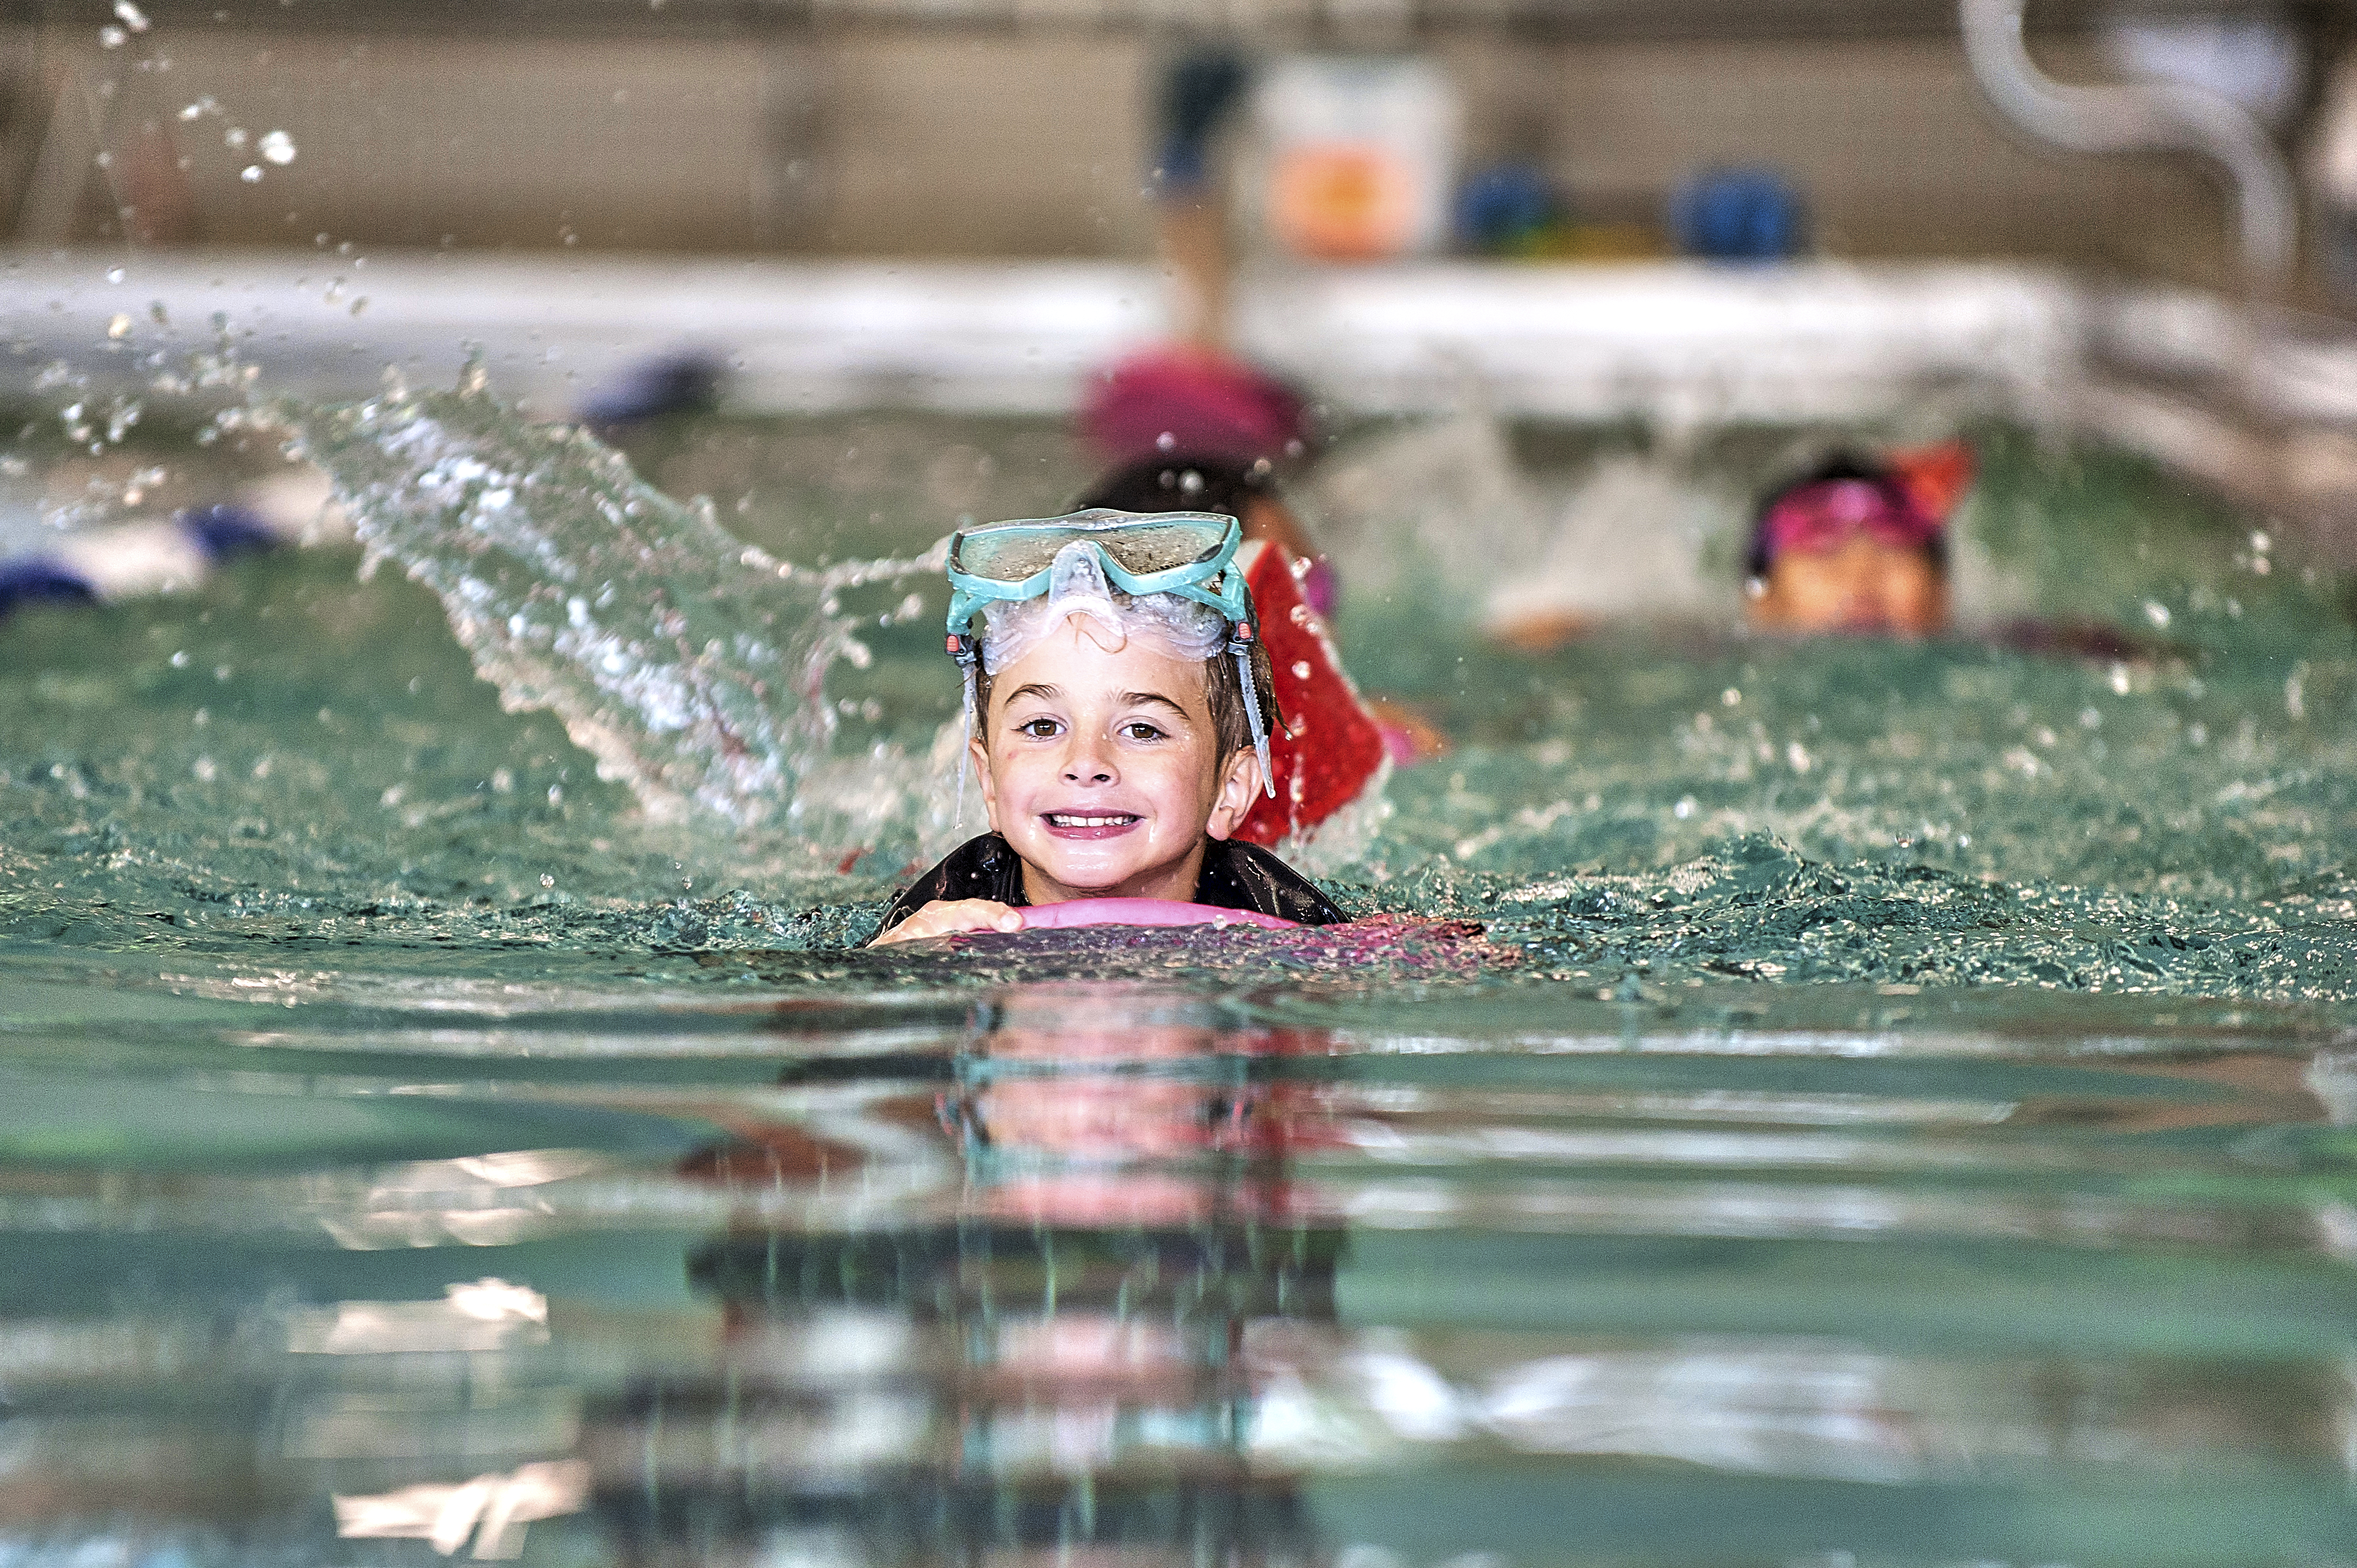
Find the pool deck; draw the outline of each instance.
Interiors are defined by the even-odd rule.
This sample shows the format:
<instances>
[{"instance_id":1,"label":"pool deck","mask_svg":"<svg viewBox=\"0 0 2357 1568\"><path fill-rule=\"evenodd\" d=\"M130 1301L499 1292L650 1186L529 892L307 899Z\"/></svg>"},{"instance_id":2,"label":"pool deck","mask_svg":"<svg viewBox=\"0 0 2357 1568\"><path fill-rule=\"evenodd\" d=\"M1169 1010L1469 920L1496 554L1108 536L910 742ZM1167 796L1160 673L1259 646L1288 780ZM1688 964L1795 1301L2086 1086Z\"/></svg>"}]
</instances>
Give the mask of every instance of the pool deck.
<instances>
[{"instance_id":1,"label":"pool deck","mask_svg":"<svg viewBox=\"0 0 2357 1568\"><path fill-rule=\"evenodd\" d=\"M223 312L269 382L316 396L365 394L388 362L429 381L454 376L468 342L480 344L496 383L553 413L626 362L668 349L700 347L737 361L730 397L742 407L783 412L888 406L1051 413L1070 408L1085 375L1165 330L1164 281L1153 267L1118 263L798 264L791 262L276 252L156 252L134 258L82 252L10 256L0 324L19 349L5 363L11 381L59 357L83 362L106 349L114 317L130 317L117 354L161 338L148 312L159 301L180 342L202 339L213 312ZM1850 418L1888 409L1889 393L1930 381L1995 381L2022 392L2067 368L2084 326L2078 295L2061 275L1999 266L1715 268L1680 263L1598 268L1435 264L1251 273L1237 290L1239 347L1359 412L1427 411L1479 403L1504 413L1558 417Z\"/></svg>"},{"instance_id":2,"label":"pool deck","mask_svg":"<svg viewBox=\"0 0 2357 1568\"><path fill-rule=\"evenodd\" d=\"M2313 519L2316 535L2357 544L2357 338L2326 324L2255 318L2216 295L2093 285L2061 272L2006 263L1805 263L1748 269L1672 262L1576 267L1452 263L1246 272L1235 291L1236 338L1243 351L1296 377L1345 414L1482 411L1551 421L1642 420L1672 433L1719 424L1874 421L1911 406L2006 414L2090 432L2143 449L2242 496ZM806 413L881 407L1056 414L1071 409L1088 375L1164 332L1166 282L1154 266L1117 263L806 263L782 260L402 253L70 251L8 253L0 297L0 388L18 396L61 382L115 392L152 381L210 342L218 312L264 388L315 398L367 395L393 365L414 384L449 383L473 347L499 389L553 418L634 362L694 349L729 364L728 402L752 412Z\"/></svg>"}]
</instances>

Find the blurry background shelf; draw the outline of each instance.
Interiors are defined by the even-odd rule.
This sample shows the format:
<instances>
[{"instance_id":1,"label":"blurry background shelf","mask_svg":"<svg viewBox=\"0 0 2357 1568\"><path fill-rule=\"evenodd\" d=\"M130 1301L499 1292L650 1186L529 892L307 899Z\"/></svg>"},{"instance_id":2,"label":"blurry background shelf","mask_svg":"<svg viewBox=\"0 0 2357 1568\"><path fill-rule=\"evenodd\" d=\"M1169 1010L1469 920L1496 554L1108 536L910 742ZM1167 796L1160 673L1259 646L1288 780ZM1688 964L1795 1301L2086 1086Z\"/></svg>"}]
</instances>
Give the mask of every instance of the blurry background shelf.
<instances>
[{"instance_id":1,"label":"blurry background shelf","mask_svg":"<svg viewBox=\"0 0 2357 1568\"><path fill-rule=\"evenodd\" d=\"M778 28L836 23L875 23L895 27L1076 28L1262 38L1329 29L1354 36L1385 28L1402 35L1434 29L1508 30L1568 38L1946 37L1956 31L1954 0L310 0L286 8L243 0L226 8L209 0L158 0L142 8L160 27L265 27L272 31L455 34L476 39L500 37L735 37ZM2119 16L2292 15L2324 24L2340 9L2328 0L2039 0L2032 26L2049 33L2082 29ZM0 25L89 31L95 27L91 8L64 0L16 0L0 6Z\"/></svg>"},{"instance_id":2,"label":"blurry background shelf","mask_svg":"<svg viewBox=\"0 0 2357 1568\"><path fill-rule=\"evenodd\" d=\"M1679 181L1712 165L1771 163L1805 192L1816 248L1852 258L2020 257L2209 285L2232 275L2223 194L2211 170L2185 155L2096 161L2037 145L2000 122L1973 84L1950 0L157 0L150 31L102 48L103 7L21 2L0 7L0 223L21 243L309 244L317 234L367 247L528 248L861 257L1144 259L1154 248L1147 177L1155 74L1177 48L1224 38L1254 49L1415 48L1444 69L1464 105L1463 167L1524 163L1566 192L1581 222L1654 226ZM2029 16L2040 61L2070 81L2115 74L2094 25L2106 15L2279 14L2320 63L2348 45L2357 17L2324 1L2040 0ZM246 182L253 155L224 138L284 129L300 156Z\"/></svg>"}]
</instances>

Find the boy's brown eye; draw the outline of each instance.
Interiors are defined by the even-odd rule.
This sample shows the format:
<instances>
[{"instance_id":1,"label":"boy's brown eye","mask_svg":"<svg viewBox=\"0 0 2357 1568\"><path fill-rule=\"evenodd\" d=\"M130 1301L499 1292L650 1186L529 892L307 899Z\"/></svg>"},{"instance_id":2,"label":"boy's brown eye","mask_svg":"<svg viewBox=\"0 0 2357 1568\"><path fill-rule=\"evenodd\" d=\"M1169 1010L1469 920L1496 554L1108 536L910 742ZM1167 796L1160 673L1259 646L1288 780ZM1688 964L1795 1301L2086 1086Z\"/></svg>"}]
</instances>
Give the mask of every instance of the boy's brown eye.
<instances>
[{"instance_id":1,"label":"boy's brown eye","mask_svg":"<svg viewBox=\"0 0 2357 1568\"><path fill-rule=\"evenodd\" d=\"M1059 727L1057 720L1046 717L1039 717L1017 725L1017 733L1039 738L1051 738L1057 732Z\"/></svg>"},{"instance_id":2,"label":"boy's brown eye","mask_svg":"<svg viewBox=\"0 0 2357 1568\"><path fill-rule=\"evenodd\" d=\"M1134 721L1123 727L1125 735L1132 740L1144 741L1162 738L1164 732L1152 724L1142 721Z\"/></svg>"}]
</instances>

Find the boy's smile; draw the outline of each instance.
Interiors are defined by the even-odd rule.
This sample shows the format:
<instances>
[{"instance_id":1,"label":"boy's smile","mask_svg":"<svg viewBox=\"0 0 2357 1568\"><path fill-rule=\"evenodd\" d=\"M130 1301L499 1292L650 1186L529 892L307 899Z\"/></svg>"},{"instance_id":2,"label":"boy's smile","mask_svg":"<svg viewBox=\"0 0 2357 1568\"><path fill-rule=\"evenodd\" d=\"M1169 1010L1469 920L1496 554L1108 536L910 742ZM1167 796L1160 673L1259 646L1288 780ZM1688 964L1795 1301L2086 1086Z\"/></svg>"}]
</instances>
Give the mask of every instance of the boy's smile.
<instances>
[{"instance_id":1,"label":"boy's smile","mask_svg":"<svg viewBox=\"0 0 2357 1568\"><path fill-rule=\"evenodd\" d=\"M1116 836L1133 830L1142 819L1131 813L1077 812L1060 813L1050 812L1045 818L1049 832L1060 838L1096 840Z\"/></svg>"},{"instance_id":2,"label":"boy's smile","mask_svg":"<svg viewBox=\"0 0 2357 1568\"><path fill-rule=\"evenodd\" d=\"M974 754L990 821L1024 863L1025 895L1035 906L1092 896L1192 899L1207 837L1226 838L1249 809L1259 775L1250 750L1221 759L1201 661L1176 659L1146 638L1127 638L1092 617L1076 616L996 674Z\"/></svg>"}]
</instances>

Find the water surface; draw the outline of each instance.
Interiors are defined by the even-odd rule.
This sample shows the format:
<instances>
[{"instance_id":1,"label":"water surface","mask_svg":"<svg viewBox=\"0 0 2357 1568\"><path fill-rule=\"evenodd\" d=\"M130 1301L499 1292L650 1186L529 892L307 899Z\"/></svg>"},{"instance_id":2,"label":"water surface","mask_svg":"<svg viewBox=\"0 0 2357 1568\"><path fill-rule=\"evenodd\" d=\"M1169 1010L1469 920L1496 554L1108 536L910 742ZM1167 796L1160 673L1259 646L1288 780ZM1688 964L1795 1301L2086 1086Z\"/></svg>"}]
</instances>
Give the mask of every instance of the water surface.
<instances>
[{"instance_id":1,"label":"water surface","mask_svg":"<svg viewBox=\"0 0 2357 1568\"><path fill-rule=\"evenodd\" d=\"M1541 659L1483 645L1441 571L1347 557L1341 639L1361 683L1424 704L1458 749L1393 780L1383 833L1329 884L1352 912L1399 918L1345 933L980 939L957 956L851 950L941 823L926 748L955 701L921 577L752 590L709 551L636 582L564 519L534 516L594 599L711 616L676 667L738 670L726 639L762 615L827 673L777 714L776 774L664 772L701 742L590 751L569 734L604 697L507 693L477 678L485 646L524 647L545 581L476 552L517 602L462 640L417 543L367 576L335 551L251 559L184 597L12 616L0 644L0 1563L1017 1562L1444 1563L2321 1563L2357 1561L2357 661L2342 584L2309 574L2276 532L2120 458L1994 430L1969 529L2039 612L2130 625L2157 647L2126 662L2031 657L1979 643L1780 645L1687 629L1614 629ZM1083 476L1046 426L913 419L678 424L631 438L639 470L683 505L674 531L798 567L918 553L960 513L1053 510ZM1598 436L1537 473L1540 519L1581 485ZM567 505L636 483L577 444ZM770 788L826 802L821 822L733 809ZM1733 487L1746 446L1732 439L1679 482ZM1335 538L1397 553L1397 534L1329 516Z\"/></svg>"}]
</instances>

